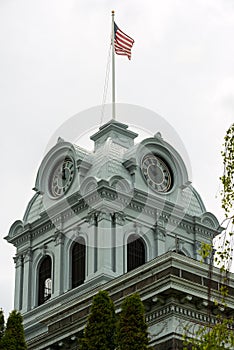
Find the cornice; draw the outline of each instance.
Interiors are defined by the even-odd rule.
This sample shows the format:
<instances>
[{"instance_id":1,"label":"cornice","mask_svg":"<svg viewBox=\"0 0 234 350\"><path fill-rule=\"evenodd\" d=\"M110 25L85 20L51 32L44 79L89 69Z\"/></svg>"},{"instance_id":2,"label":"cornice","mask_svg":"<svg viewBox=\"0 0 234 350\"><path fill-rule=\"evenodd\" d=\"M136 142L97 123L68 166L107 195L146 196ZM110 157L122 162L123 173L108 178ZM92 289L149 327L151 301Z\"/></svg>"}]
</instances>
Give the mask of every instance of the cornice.
<instances>
[{"instance_id":1,"label":"cornice","mask_svg":"<svg viewBox=\"0 0 234 350\"><path fill-rule=\"evenodd\" d=\"M159 219L175 227L180 227L190 233L201 236L205 239L208 237L212 239L216 235L222 231L222 227L218 230L203 225L200 218L191 216L182 212L182 207L173 204L166 200L149 196L145 193L140 191L134 190L132 195L117 192L106 183L101 182L96 190L89 193L83 197L77 192L62 201L56 203L46 211L41 214L41 218L32 223L25 226L24 231L13 237L7 237L8 241L16 246L21 245L31 238L34 238L47 232L57 224L57 220L67 221L75 215L86 212L90 207L99 211L100 204L103 205L102 201L106 201L106 206L108 205L114 213L122 212L124 207L126 218L135 216L127 211L132 210L136 213L141 213L151 218L153 225Z\"/></svg>"},{"instance_id":2,"label":"cornice","mask_svg":"<svg viewBox=\"0 0 234 350\"><path fill-rule=\"evenodd\" d=\"M133 285L137 291L141 290L143 300L145 300L148 293L148 297L153 297L153 295L159 294L159 290L163 291L162 286L168 283L167 277L170 277L175 289L180 290L179 285L188 288L181 291L191 294L194 287L197 291L196 296L201 297L200 291L203 290L206 295L207 284L209 269L209 265L205 264L202 264L194 259L183 256L174 252L168 252L127 273L107 282L103 285L103 289L106 289L110 291L113 298L117 301L117 294L125 289L131 289ZM79 308L79 304L92 299L99 287L97 286L88 290L85 294L86 285L84 284L76 290L72 289L66 293L66 302L63 306L61 302L64 298L64 296L57 297L55 300L51 299L50 304L55 306L59 304L59 312L53 310L54 316L48 314L46 303L39 308L46 311L46 318L54 320L65 314L64 313L66 309L66 316L72 311ZM212 281L220 282L220 270L214 267L212 277ZM234 289L234 274L230 274L229 286ZM27 313L27 315L32 315L36 313L38 309L34 309ZM189 274L188 276L183 274L182 270ZM156 290L154 284L158 283L158 287ZM196 283L196 275L199 279ZM192 277L195 282L191 283ZM122 293L123 298L126 293ZM230 298L233 299L234 293ZM79 300L78 302L77 295L79 295Z\"/></svg>"},{"instance_id":3,"label":"cornice","mask_svg":"<svg viewBox=\"0 0 234 350\"><path fill-rule=\"evenodd\" d=\"M161 320L170 315L177 316L185 318L189 321L193 320L199 321L199 323L203 323L204 325L211 322L213 324L215 324L215 320L216 320L215 316L211 316L207 315L207 312L203 311L204 312L199 311L194 308L175 303L170 304L153 311L146 314L146 322L150 325L156 322L154 321L156 320L161 321Z\"/></svg>"}]
</instances>

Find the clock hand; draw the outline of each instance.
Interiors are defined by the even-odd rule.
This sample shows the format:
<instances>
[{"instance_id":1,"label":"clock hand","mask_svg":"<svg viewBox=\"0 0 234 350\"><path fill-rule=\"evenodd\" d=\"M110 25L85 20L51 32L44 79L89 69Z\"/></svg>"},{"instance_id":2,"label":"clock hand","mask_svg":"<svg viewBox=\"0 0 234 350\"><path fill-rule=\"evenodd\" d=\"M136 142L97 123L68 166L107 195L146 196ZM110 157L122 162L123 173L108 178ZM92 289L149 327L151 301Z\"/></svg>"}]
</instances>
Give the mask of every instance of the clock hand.
<instances>
[{"instance_id":1,"label":"clock hand","mask_svg":"<svg viewBox=\"0 0 234 350\"><path fill-rule=\"evenodd\" d=\"M62 170L62 180L66 180L66 173L64 164L63 163Z\"/></svg>"}]
</instances>

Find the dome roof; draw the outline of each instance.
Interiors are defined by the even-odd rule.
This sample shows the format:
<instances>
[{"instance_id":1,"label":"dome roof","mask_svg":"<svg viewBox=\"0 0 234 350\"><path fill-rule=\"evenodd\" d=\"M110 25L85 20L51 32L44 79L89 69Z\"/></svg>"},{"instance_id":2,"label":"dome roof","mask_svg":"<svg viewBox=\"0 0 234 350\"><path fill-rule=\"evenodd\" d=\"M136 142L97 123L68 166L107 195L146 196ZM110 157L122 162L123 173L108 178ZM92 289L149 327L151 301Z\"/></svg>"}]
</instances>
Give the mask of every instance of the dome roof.
<instances>
[{"instance_id":1,"label":"dome roof","mask_svg":"<svg viewBox=\"0 0 234 350\"><path fill-rule=\"evenodd\" d=\"M200 216L207 211L204 204L200 196L193 186L190 185L182 191L182 198L181 203L182 205L185 209L185 213L190 215L193 216Z\"/></svg>"},{"instance_id":2,"label":"dome roof","mask_svg":"<svg viewBox=\"0 0 234 350\"><path fill-rule=\"evenodd\" d=\"M31 223L35 221L40 218L40 215L43 210L43 197L41 194L37 193L32 197L32 198L28 204L23 219L23 223L26 224Z\"/></svg>"},{"instance_id":3,"label":"dome roof","mask_svg":"<svg viewBox=\"0 0 234 350\"><path fill-rule=\"evenodd\" d=\"M190 183L185 165L182 158L174 148L162 139L161 135L157 135L153 138L146 139L135 145L133 140L138 135L127 129L127 125L115 121L111 121L103 126L91 138L95 143L94 151L90 152L76 145L65 141L59 138L58 142L48 153L44 158L39 169L35 188L37 192L30 201L27 207L23 220L24 224L33 222L40 218L40 214L44 211L43 201L45 196L47 196L45 184L48 180L49 172L47 168L51 168L51 159L59 154L60 150L66 154L70 153L77 167L83 170L79 181L75 182L66 194L70 195L76 192L81 188L82 184L87 182L89 178L97 183L101 180L107 181L111 187L115 178L119 178L124 179L128 184L129 188L133 187L137 190L154 194L148 190L147 185L141 175L141 159L143 153L147 150L154 153L154 149L169 163L170 162L176 178L174 189L166 194L166 201L180 206L186 214L193 216L200 216L206 212L204 204L200 196ZM137 175L133 179L131 170L134 168ZM44 177L47 171L47 178Z\"/></svg>"}]
</instances>

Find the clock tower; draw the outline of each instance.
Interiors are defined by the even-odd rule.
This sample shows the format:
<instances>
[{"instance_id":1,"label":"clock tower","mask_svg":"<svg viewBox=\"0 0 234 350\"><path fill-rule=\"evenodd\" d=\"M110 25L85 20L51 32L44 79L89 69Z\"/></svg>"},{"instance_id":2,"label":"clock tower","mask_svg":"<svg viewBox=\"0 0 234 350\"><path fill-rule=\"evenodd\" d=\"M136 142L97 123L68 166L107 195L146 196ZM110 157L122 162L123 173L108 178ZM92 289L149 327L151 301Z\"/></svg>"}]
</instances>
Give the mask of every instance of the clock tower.
<instances>
[{"instance_id":1,"label":"clock tower","mask_svg":"<svg viewBox=\"0 0 234 350\"><path fill-rule=\"evenodd\" d=\"M16 247L15 266L15 308L23 313L28 349L39 350L77 349L77 341L82 334L93 296L101 289L108 290L118 309L125 296L138 291L145 305L152 347L165 350L182 348L181 341L185 325L190 324L206 324L215 312L216 305L212 303L211 316L207 316L209 273L209 265L200 263L199 249L202 242L210 244L215 236L222 231L216 218L212 213L206 211L203 201L191 183L186 166L180 154L159 133L138 143L134 142L137 134L129 129L127 125L111 119L90 137L94 144L93 151L89 151L60 138L44 157L39 168L34 188L35 192L27 207L23 220L17 220L11 227L6 239ZM219 272L215 270L212 283L213 293L217 295L219 288ZM227 307L233 311L231 299ZM229 283L234 286L233 278Z\"/></svg>"}]
</instances>

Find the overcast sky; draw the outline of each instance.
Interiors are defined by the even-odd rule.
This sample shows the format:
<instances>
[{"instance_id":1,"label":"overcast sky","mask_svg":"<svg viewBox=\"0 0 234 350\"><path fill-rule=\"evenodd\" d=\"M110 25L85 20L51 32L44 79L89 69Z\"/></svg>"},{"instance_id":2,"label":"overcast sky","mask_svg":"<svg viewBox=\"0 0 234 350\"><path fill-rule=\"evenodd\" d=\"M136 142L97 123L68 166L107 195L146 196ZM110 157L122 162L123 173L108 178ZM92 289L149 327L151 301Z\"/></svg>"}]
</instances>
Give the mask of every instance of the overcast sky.
<instances>
[{"instance_id":1,"label":"overcast sky","mask_svg":"<svg viewBox=\"0 0 234 350\"><path fill-rule=\"evenodd\" d=\"M13 257L16 251L3 239L14 221L22 218L28 202L32 196L37 171L49 141L56 130L71 117L82 110L101 104L102 100L107 58L110 41L111 17L111 9L116 11L116 20L118 27L135 39L131 62L126 57L116 56L116 73L117 101L149 108L162 116L176 130L184 144L190 158L193 184L202 197L208 211L212 212L222 221L223 215L220 209L219 188L219 177L222 173L222 161L220 152L225 132L233 121L234 109L234 0L134 0L94 0L0 0L0 93L1 139L0 137L2 199L1 203L0 276L0 306L7 312L13 308L14 270ZM137 124L148 129L143 120L136 120ZM110 103L110 89L106 100ZM157 124L154 131L158 131Z\"/></svg>"}]
</instances>

